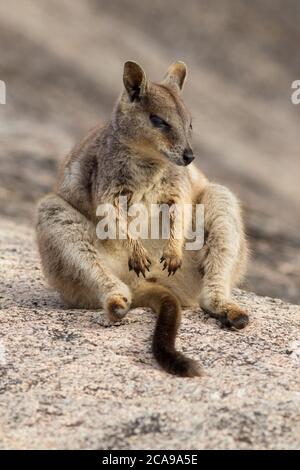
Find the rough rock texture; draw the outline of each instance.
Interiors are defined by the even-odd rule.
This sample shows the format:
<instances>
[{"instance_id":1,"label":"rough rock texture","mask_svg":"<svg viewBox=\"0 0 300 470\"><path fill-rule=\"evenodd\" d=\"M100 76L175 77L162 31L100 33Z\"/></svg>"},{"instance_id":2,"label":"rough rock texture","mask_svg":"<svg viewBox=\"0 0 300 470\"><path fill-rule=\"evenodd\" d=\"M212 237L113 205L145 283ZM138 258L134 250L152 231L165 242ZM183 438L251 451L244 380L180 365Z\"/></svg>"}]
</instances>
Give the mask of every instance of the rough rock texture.
<instances>
[{"instance_id":1,"label":"rough rock texture","mask_svg":"<svg viewBox=\"0 0 300 470\"><path fill-rule=\"evenodd\" d=\"M32 225L32 211L37 198L51 190L59 163L75 142L100 120L106 120L122 87L122 63L130 58L143 64L152 79L159 80L172 60L183 59L188 63L189 75L184 97L193 115L194 147L198 163L211 179L230 186L243 202L247 227L253 252L246 287L259 293L284 298L296 303L300 300L299 131L300 106L291 105L291 82L299 78L300 4L299 0L209 0L190 0L182 6L182 1L141 0L52 0L0 1L1 79L7 84L7 104L0 109L0 448L159 448L180 449L213 448L300 448L300 308L279 301L236 291L236 298L250 311L251 323L246 331L234 332L223 328L201 311L186 311L178 342L183 351L203 363L203 377L199 379L180 379L169 376L159 369L152 357L150 343L155 319L150 311L134 310L120 326L108 327L101 312L67 310L45 284L39 266Z\"/></svg>"},{"instance_id":2,"label":"rough rock texture","mask_svg":"<svg viewBox=\"0 0 300 470\"><path fill-rule=\"evenodd\" d=\"M119 326L108 327L102 312L68 310L62 305L57 295L46 287L40 270L33 230L26 225L2 218L0 230L1 245L0 250L0 308L0 448L27 448L158 449L206 449L215 448L262 449L300 448L300 308L275 299L258 297L254 294L236 291L235 296L248 310L251 316L251 323L245 331L236 332L223 328L201 311L185 311L178 343L182 350L203 363L203 378L182 379L169 376L158 368L149 349L155 318L149 310L133 310Z\"/></svg>"}]
</instances>

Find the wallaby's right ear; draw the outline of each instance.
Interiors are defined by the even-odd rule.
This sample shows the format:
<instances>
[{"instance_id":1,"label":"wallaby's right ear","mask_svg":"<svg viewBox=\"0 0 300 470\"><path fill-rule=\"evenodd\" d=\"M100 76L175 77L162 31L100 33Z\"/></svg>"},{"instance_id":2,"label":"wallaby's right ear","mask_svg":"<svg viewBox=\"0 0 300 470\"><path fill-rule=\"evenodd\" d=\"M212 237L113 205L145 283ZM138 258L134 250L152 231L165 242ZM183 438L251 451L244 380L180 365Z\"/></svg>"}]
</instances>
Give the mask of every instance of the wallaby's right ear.
<instances>
[{"instance_id":1,"label":"wallaby's right ear","mask_svg":"<svg viewBox=\"0 0 300 470\"><path fill-rule=\"evenodd\" d=\"M140 66L135 62L131 61L127 61L124 65L123 81L126 90L129 96L131 102L138 101L145 92L146 91L147 81L146 75L144 71L141 66Z\"/></svg>"},{"instance_id":2,"label":"wallaby's right ear","mask_svg":"<svg viewBox=\"0 0 300 470\"><path fill-rule=\"evenodd\" d=\"M174 84L180 89L178 90L182 90L186 78L187 72L187 68L185 63L181 61L177 61L170 66L166 75L163 81L163 83L168 84Z\"/></svg>"}]
</instances>

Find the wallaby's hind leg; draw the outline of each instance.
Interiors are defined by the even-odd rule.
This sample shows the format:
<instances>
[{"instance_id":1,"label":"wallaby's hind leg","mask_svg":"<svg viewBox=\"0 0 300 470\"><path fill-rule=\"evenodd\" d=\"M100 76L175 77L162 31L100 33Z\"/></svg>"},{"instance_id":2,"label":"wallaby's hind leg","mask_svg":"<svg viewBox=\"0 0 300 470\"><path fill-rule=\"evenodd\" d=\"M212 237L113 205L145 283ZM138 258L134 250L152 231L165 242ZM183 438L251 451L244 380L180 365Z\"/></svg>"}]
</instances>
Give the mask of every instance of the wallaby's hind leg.
<instances>
[{"instance_id":1,"label":"wallaby's hind leg","mask_svg":"<svg viewBox=\"0 0 300 470\"><path fill-rule=\"evenodd\" d=\"M200 201L205 207L205 224L206 242L204 246L200 268L203 274L203 280L200 299L200 305L205 311L225 324L240 329L245 327L249 321L247 313L239 306L231 301L231 289L243 275L247 258L247 250L240 210L237 200L228 189L216 184L209 184L205 189Z\"/></svg>"},{"instance_id":2,"label":"wallaby's hind leg","mask_svg":"<svg viewBox=\"0 0 300 470\"><path fill-rule=\"evenodd\" d=\"M97 239L94 225L83 215L61 198L53 193L41 200L38 210L37 233L39 248L44 272L50 284L59 291L63 299L71 306L85 308L99 308L104 307L111 321L120 320L128 311L131 301L131 294L129 289L124 283L111 273L95 246Z\"/></svg>"}]
</instances>

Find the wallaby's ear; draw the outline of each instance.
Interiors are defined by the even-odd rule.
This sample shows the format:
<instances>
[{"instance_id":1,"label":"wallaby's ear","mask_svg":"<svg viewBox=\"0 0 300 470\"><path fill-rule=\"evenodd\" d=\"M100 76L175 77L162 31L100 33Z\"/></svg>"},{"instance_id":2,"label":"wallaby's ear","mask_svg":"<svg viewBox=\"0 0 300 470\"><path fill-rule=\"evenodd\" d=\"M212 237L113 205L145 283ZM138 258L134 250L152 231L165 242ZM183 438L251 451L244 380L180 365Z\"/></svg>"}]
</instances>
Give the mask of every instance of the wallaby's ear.
<instances>
[{"instance_id":1,"label":"wallaby's ear","mask_svg":"<svg viewBox=\"0 0 300 470\"><path fill-rule=\"evenodd\" d=\"M185 81L187 72L187 68L185 63L181 61L177 61L170 66L166 75L163 81L163 83L172 85L173 84L177 85L180 90L182 89Z\"/></svg>"},{"instance_id":2,"label":"wallaby's ear","mask_svg":"<svg viewBox=\"0 0 300 470\"><path fill-rule=\"evenodd\" d=\"M131 61L127 61L124 65L123 81L131 102L132 101L138 101L145 92L146 90L147 80L146 75L142 67L135 62Z\"/></svg>"}]
</instances>

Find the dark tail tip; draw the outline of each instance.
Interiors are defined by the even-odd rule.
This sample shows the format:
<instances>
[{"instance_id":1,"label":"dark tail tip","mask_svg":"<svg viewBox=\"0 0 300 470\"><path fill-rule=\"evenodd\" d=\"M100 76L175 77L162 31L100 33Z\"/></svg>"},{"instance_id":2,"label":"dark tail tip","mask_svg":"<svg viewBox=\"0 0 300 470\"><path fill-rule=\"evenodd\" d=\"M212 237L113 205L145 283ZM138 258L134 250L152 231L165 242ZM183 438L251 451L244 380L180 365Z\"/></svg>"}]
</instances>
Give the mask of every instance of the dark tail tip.
<instances>
[{"instance_id":1,"label":"dark tail tip","mask_svg":"<svg viewBox=\"0 0 300 470\"><path fill-rule=\"evenodd\" d=\"M187 357L178 351L174 350L172 351L162 348L157 345L153 344L153 350L154 356L161 367L167 372L174 375L182 377L196 377L202 375L200 365L194 360Z\"/></svg>"},{"instance_id":2,"label":"dark tail tip","mask_svg":"<svg viewBox=\"0 0 300 470\"><path fill-rule=\"evenodd\" d=\"M161 367L168 373L182 377L195 377L201 375L200 367L197 362L187 357L175 348L176 335L180 324L181 314L179 302L176 297L169 293L161 299L160 309L153 338L153 350L154 356Z\"/></svg>"}]
</instances>

